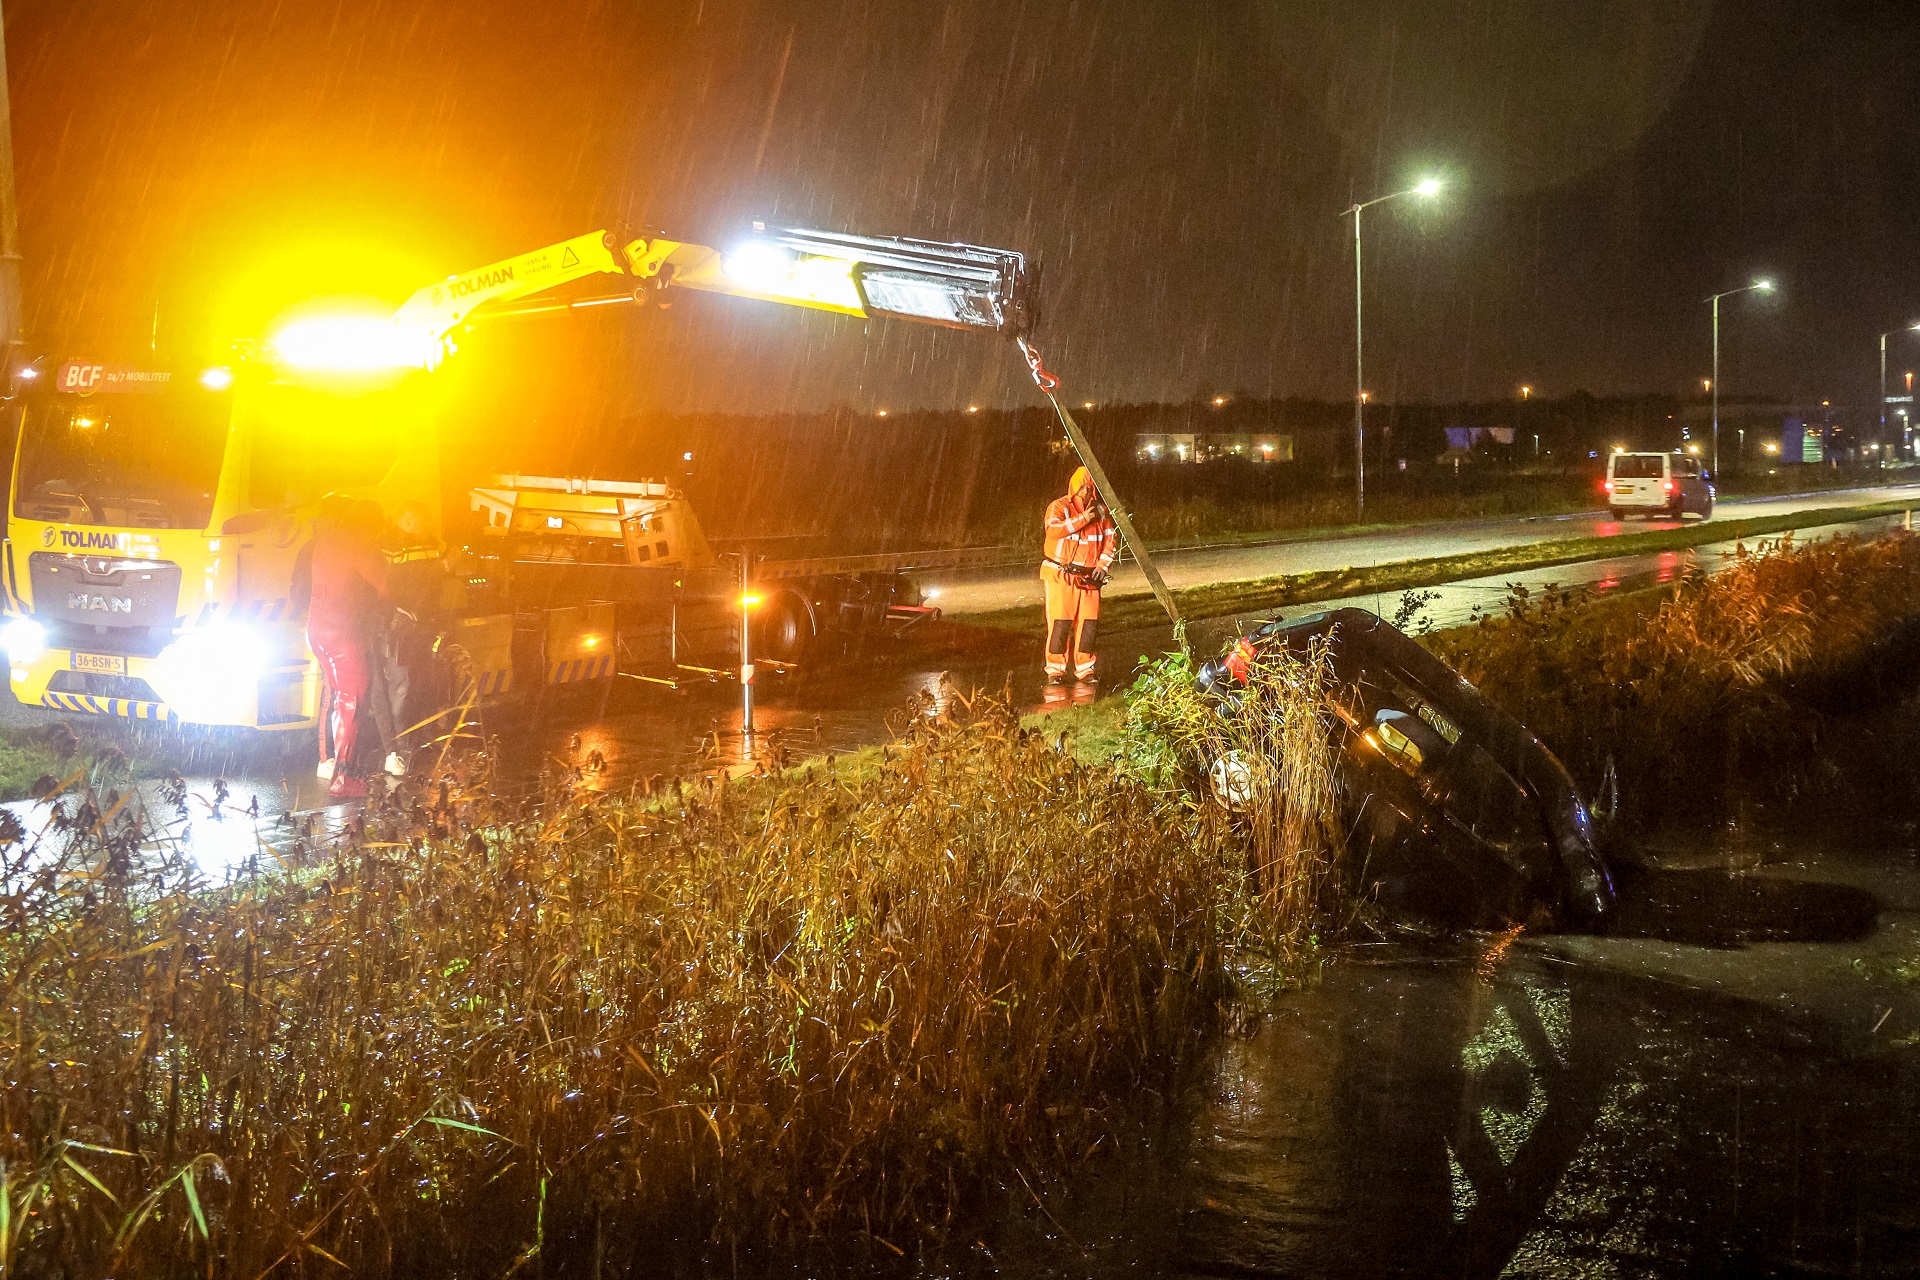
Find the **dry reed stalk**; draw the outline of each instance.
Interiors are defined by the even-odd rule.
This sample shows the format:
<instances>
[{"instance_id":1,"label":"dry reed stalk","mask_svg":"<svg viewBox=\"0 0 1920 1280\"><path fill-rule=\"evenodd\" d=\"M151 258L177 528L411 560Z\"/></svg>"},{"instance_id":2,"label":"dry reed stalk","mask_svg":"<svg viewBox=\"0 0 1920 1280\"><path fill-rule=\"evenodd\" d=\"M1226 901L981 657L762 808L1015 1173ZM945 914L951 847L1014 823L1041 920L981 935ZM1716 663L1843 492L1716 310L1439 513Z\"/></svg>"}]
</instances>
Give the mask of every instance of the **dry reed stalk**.
<instances>
[{"instance_id":1,"label":"dry reed stalk","mask_svg":"<svg viewBox=\"0 0 1920 1280\"><path fill-rule=\"evenodd\" d=\"M1513 590L1506 613L1461 633L1433 636L1430 643L1488 695L1532 729L1590 786L1614 763L1629 816L1644 818L1684 791L1691 810L1703 813L1743 779L1766 778L1776 791L1812 761L1826 717L1795 694L1796 686L1856 661L1920 611L1920 540L1900 533L1870 541L1843 536L1799 545L1789 537L1740 551L1715 575L1691 574L1662 596L1611 600L1573 592Z\"/></svg>"},{"instance_id":2,"label":"dry reed stalk","mask_svg":"<svg viewBox=\"0 0 1920 1280\"><path fill-rule=\"evenodd\" d=\"M559 781L535 804L503 800L475 759L370 804L362 831L335 846L281 849L290 865L214 887L133 812L75 777L60 838L8 849L0 895L0 1274L257 1277L265 1274L498 1275L520 1266L652 1265L662 1248L791 1247L860 1232L910 1250L1008 1170L1057 1174L1136 1115L1141 1097L1169 1091L1216 1030L1230 994L1226 958L1250 912L1232 847L1195 816L1115 771L1083 767L1022 731L1002 706L962 701L945 723L920 723L857 778L822 769L657 798L600 796Z\"/></svg>"}]
</instances>

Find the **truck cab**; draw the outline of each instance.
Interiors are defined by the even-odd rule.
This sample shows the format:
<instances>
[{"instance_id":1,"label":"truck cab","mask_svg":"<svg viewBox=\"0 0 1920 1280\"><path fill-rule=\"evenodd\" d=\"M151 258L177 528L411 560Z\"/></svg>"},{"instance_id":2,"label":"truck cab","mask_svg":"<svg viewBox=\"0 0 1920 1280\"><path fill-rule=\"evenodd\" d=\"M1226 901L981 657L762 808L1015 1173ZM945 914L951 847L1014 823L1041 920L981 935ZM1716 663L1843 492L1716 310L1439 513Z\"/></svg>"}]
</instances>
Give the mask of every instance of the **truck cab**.
<instances>
[{"instance_id":1,"label":"truck cab","mask_svg":"<svg viewBox=\"0 0 1920 1280\"><path fill-rule=\"evenodd\" d=\"M133 719L285 730L311 725L319 699L304 630L313 518L322 496L337 492L379 501L399 533L398 559L439 555L438 464L426 374L388 374L329 384L301 380L262 360L198 368L71 359L30 369L12 464L4 567L5 621L0 630L14 696L23 704Z\"/></svg>"}]
</instances>

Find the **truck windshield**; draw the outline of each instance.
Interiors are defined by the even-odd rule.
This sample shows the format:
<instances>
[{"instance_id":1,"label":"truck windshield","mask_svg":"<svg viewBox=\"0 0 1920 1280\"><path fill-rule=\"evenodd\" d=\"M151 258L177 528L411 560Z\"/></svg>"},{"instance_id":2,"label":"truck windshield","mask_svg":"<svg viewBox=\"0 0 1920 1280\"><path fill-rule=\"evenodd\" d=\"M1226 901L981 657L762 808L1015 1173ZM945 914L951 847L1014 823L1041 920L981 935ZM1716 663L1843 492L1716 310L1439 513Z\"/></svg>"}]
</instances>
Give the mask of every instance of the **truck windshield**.
<instances>
[{"instance_id":1,"label":"truck windshield","mask_svg":"<svg viewBox=\"0 0 1920 1280\"><path fill-rule=\"evenodd\" d=\"M231 402L229 396L195 390L84 396L52 395L28 405L22 430L14 515L29 519L115 527L204 528L209 521L224 456Z\"/></svg>"}]
</instances>

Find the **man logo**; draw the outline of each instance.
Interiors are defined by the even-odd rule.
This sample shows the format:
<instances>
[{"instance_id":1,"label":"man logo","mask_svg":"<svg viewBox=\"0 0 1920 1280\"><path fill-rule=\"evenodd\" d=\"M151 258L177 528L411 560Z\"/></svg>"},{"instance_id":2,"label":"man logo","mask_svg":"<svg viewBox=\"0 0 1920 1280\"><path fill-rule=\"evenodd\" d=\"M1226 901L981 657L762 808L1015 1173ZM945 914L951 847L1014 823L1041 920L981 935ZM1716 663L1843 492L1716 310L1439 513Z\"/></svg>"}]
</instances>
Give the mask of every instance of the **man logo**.
<instances>
[{"instance_id":1,"label":"man logo","mask_svg":"<svg viewBox=\"0 0 1920 1280\"><path fill-rule=\"evenodd\" d=\"M132 614L132 597L124 597L78 593L69 596L68 607L70 611L99 612L114 614Z\"/></svg>"},{"instance_id":2,"label":"man logo","mask_svg":"<svg viewBox=\"0 0 1920 1280\"><path fill-rule=\"evenodd\" d=\"M58 531L51 527L44 528L42 537L43 545L50 548L54 545L58 537Z\"/></svg>"}]
</instances>

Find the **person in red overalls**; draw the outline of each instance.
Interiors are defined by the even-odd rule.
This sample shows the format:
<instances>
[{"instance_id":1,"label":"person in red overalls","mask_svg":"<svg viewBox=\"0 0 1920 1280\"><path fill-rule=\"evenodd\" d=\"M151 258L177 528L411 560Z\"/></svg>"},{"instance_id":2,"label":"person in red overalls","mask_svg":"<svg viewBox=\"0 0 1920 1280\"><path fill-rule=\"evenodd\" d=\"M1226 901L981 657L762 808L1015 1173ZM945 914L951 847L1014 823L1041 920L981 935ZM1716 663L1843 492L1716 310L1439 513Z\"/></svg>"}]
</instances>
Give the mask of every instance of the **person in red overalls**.
<instances>
[{"instance_id":1,"label":"person in red overalls","mask_svg":"<svg viewBox=\"0 0 1920 1280\"><path fill-rule=\"evenodd\" d=\"M1086 467L1074 471L1067 494L1048 506L1043 562L1039 573L1044 584L1048 630L1044 665L1049 683L1062 684L1073 678L1092 682L1096 660L1096 627L1103 588L1116 553L1115 526Z\"/></svg>"},{"instance_id":2,"label":"person in red overalls","mask_svg":"<svg viewBox=\"0 0 1920 1280\"><path fill-rule=\"evenodd\" d=\"M362 738L379 734L367 726L367 700L372 681L375 637L391 608L388 585L388 564L379 542L385 519L377 503L328 497L316 519L307 633L330 697L323 701L323 716L329 713L333 751L329 796L338 800L366 796L367 757L377 755L379 743Z\"/></svg>"}]
</instances>

